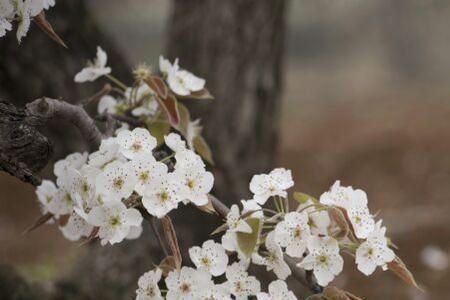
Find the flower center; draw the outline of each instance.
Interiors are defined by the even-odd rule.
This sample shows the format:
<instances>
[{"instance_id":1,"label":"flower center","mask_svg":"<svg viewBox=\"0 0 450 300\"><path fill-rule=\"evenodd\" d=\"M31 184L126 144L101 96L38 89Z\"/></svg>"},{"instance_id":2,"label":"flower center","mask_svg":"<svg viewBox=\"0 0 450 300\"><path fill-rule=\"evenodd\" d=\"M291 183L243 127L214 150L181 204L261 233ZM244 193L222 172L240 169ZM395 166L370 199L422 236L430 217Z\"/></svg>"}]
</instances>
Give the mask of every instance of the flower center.
<instances>
[{"instance_id":1,"label":"flower center","mask_svg":"<svg viewBox=\"0 0 450 300\"><path fill-rule=\"evenodd\" d=\"M163 192L159 194L159 197L162 202L164 202L168 200L169 200L169 194L167 192Z\"/></svg>"},{"instance_id":2,"label":"flower center","mask_svg":"<svg viewBox=\"0 0 450 300\"><path fill-rule=\"evenodd\" d=\"M328 259L326 255L323 254L319 256L318 255L317 260L318 262L324 264L326 263Z\"/></svg>"},{"instance_id":3,"label":"flower center","mask_svg":"<svg viewBox=\"0 0 450 300\"><path fill-rule=\"evenodd\" d=\"M139 142L134 142L131 147L134 152L139 152L137 151L141 150L142 146Z\"/></svg>"},{"instance_id":4,"label":"flower center","mask_svg":"<svg viewBox=\"0 0 450 300\"><path fill-rule=\"evenodd\" d=\"M374 249L373 248L369 248L367 251L367 256L372 256L374 253Z\"/></svg>"},{"instance_id":5,"label":"flower center","mask_svg":"<svg viewBox=\"0 0 450 300\"><path fill-rule=\"evenodd\" d=\"M206 266L210 266L211 263L209 258L206 256L201 259L201 263Z\"/></svg>"},{"instance_id":6,"label":"flower center","mask_svg":"<svg viewBox=\"0 0 450 300\"><path fill-rule=\"evenodd\" d=\"M276 262L278 259L277 253L275 251L271 251L269 254L268 259L273 262Z\"/></svg>"},{"instance_id":7,"label":"flower center","mask_svg":"<svg viewBox=\"0 0 450 300\"><path fill-rule=\"evenodd\" d=\"M243 289L243 284L239 281L238 281L234 283L235 291L238 292L242 291Z\"/></svg>"},{"instance_id":8,"label":"flower center","mask_svg":"<svg viewBox=\"0 0 450 300\"><path fill-rule=\"evenodd\" d=\"M293 237L296 238L301 238L301 236L302 230L298 227L294 229L293 233Z\"/></svg>"},{"instance_id":9,"label":"flower center","mask_svg":"<svg viewBox=\"0 0 450 300\"><path fill-rule=\"evenodd\" d=\"M155 290L153 286L153 285L149 286L148 285L146 292L147 295L152 297L155 296L156 292L155 294Z\"/></svg>"},{"instance_id":10,"label":"flower center","mask_svg":"<svg viewBox=\"0 0 450 300\"><path fill-rule=\"evenodd\" d=\"M118 177L113 180L113 184L116 189L121 189L123 187L124 183L124 179L122 177Z\"/></svg>"},{"instance_id":11,"label":"flower center","mask_svg":"<svg viewBox=\"0 0 450 300\"><path fill-rule=\"evenodd\" d=\"M49 196L46 197L46 202L49 203L53 200L53 197Z\"/></svg>"},{"instance_id":12,"label":"flower center","mask_svg":"<svg viewBox=\"0 0 450 300\"><path fill-rule=\"evenodd\" d=\"M182 293L189 293L191 290L191 288L190 284L186 283L182 283L180 286L180 289Z\"/></svg>"},{"instance_id":13,"label":"flower center","mask_svg":"<svg viewBox=\"0 0 450 300\"><path fill-rule=\"evenodd\" d=\"M187 186L191 189L193 189L195 186L195 181L191 179L190 178L187 182Z\"/></svg>"},{"instance_id":14,"label":"flower center","mask_svg":"<svg viewBox=\"0 0 450 300\"><path fill-rule=\"evenodd\" d=\"M88 193L90 189L90 186L89 185L85 180L82 185L82 189L83 193Z\"/></svg>"},{"instance_id":15,"label":"flower center","mask_svg":"<svg viewBox=\"0 0 450 300\"><path fill-rule=\"evenodd\" d=\"M69 204L71 204L73 202L72 199L71 195L68 193L66 193L64 197L65 202Z\"/></svg>"},{"instance_id":16,"label":"flower center","mask_svg":"<svg viewBox=\"0 0 450 300\"><path fill-rule=\"evenodd\" d=\"M116 226L120 225L121 223L120 217L118 216L115 216L111 217L109 222L111 226L115 227Z\"/></svg>"},{"instance_id":17,"label":"flower center","mask_svg":"<svg viewBox=\"0 0 450 300\"><path fill-rule=\"evenodd\" d=\"M145 183L146 182L149 180L149 172L147 171L142 171L144 172L140 173L139 178L139 180Z\"/></svg>"}]
</instances>

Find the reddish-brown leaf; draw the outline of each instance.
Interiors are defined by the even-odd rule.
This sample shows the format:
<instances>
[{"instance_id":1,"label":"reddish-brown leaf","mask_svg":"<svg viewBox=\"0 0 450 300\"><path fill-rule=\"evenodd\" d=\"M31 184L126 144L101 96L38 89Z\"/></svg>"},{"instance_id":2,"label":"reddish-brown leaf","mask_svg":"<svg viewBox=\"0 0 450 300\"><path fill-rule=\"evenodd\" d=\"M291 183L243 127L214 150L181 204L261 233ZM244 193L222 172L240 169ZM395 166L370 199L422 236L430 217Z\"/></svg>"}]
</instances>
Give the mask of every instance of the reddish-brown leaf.
<instances>
[{"instance_id":1,"label":"reddish-brown leaf","mask_svg":"<svg viewBox=\"0 0 450 300\"><path fill-rule=\"evenodd\" d=\"M46 223L53 217L53 214L49 213L47 213L45 214L35 221L33 225L26 229L23 233L23 235L28 233L32 231Z\"/></svg>"},{"instance_id":2,"label":"reddish-brown leaf","mask_svg":"<svg viewBox=\"0 0 450 300\"><path fill-rule=\"evenodd\" d=\"M162 220L163 228L167 243L169 246L171 250L173 256L175 260L175 266L179 269L181 268L182 260L181 254L175 230L172 222L169 216L165 216Z\"/></svg>"},{"instance_id":3,"label":"reddish-brown leaf","mask_svg":"<svg viewBox=\"0 0 450 300\"><path fill-rule=\"evenodd\" d=\"M344 237L348 235L350 232L350 226L352 225L347 222L347 219L342 211L336 207L331 207L328 209L328 213L330 216L336 223L341 230L341 232L339 235L340 237Z\"/></svg>"},{"instance_id":4,"label":"reddish-brown leaf","mask_svg":"<svg viewBox=\"0 0 450 300\"><path fill-rule=\"evenodd\" d=\"M68 48L66 44L64 42L54 30L51 24L46 20L44 11L43 11L33 18L33 20L44 33L45 33L53 40L57 43L65 48Z\"/></svg>"},{"instance_id":5,"label":"reddish-brown leaf","mask_svg":"<svg viewBox=\"0 0 450 300\"><path fill-rule=\"evenodd\" d=\"M406 283L415 287L421 291L423 291L424 290L420 287L419 287L413 275L406 266L402 260L398 257L396 257L392 262L388 263L388 268L392 271Z\"/></svg>"},{"instance_id":6,"label":"reddish-brown leaf","mask_svg":"<svg viewBox=\"0 0 450 300\"><path fill-rule=\"evenodd\" d=\"M180 115L179 115L177 99L172 95L169 94L167 98L163 99L159 97L156 97L160 105L162 106L168 117L168 119L172 126L176 127L179 124L180 120Z\"/></svg>"},{"instance_id":7,"label":"reddish-brown leaf","mask_svg":"<svg viewBox=\"0 0 450 300\"><path fill-rule=\"evenodd\" d=\"M168 96L168 89L163 79L157 76L152 76L148 79L146 79L144 80L147 85L162 99L166 99Z\"/></svg>"},{"instance_id":8,"label":"reddish-brown leaf","mask_svg":"<svg viewBox=\"0 0 450 300\"><path fill-rule=\"evenodd\" d=\"M175 257L173 256L167 256L162 260L158 266L158 268L160 268L161 269L164 276L167 277L169 273L177 268L176 263Z\"/></svg>"}]
</instances>

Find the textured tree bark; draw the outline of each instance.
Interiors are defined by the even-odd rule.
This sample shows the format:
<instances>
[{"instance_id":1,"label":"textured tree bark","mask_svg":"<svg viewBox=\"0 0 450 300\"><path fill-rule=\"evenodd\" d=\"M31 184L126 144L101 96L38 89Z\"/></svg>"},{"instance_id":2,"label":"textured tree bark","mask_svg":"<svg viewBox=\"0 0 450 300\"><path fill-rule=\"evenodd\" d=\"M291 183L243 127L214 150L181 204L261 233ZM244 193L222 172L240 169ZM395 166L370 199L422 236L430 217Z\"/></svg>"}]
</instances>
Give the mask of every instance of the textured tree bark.
<instances>
[{"instance_id":1,"label":"textured tree bark","mask_svg":"<svg viewBox=\"0 0 450 300\"><path fill-rule=\"evenodd\" d=\"M226 1L204 0L174 0L166 51L170 59L180 58L181 66L206 79L208 88L215 97L214 102L191 103L195 111L193 115L202 119L207 140L212 147L217 167L215 171L217 187L216 194L233 202L248 195L248 183L252 174L269 170L274 165L274 156L278 139L277 133L280 108L282 54L284 41L286 0L246 0Z\"/></svg>"}]
</instances>

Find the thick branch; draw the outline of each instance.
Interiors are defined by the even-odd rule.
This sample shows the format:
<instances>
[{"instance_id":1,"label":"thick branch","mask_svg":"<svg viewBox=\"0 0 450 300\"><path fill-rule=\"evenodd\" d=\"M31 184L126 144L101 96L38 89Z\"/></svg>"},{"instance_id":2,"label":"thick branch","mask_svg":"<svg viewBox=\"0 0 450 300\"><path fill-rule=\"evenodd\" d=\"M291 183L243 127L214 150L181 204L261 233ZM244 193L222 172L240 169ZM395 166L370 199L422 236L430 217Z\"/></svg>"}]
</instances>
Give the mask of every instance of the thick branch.
<instances>
[{"instance_id":1,"label":"thick branch","mask_svg":"<svg viewBox=\"0 0 450 300\"><path fill-rule=\"evenodd\" d=\"M95 149L99 147L102 138L102 134L94 122L94 121L81 106L75 105L60 100L43 97L45 98L38 99L26 105L27 122L32 125L41 125L47 121L54 118L61 118L69 121L78 128L89 145L91 149Z\"/></svg>"}]
</instances>

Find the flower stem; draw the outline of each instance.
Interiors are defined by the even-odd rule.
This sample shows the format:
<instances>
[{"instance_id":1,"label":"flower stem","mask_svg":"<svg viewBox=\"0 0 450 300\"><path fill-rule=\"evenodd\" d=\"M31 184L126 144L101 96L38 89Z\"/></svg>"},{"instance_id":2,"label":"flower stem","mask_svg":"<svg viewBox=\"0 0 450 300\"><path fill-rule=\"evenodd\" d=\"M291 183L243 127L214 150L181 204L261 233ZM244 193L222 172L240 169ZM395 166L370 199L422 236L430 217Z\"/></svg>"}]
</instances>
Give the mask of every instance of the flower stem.
<instances>
[{"instance_id":1,"label":"flower stem","mask_svg":"<svg viewBox=\"0 0 450 300\"><path fill-rule=\"evenodd\" d=\"M112 82L125 91L127 88L127 86L122 82L118 79L112 75L111 74L108 74L104 76L109 79Z\"/></svg>"}]
</instances>

